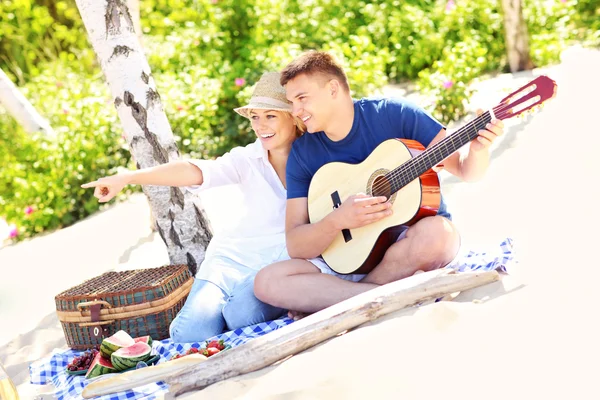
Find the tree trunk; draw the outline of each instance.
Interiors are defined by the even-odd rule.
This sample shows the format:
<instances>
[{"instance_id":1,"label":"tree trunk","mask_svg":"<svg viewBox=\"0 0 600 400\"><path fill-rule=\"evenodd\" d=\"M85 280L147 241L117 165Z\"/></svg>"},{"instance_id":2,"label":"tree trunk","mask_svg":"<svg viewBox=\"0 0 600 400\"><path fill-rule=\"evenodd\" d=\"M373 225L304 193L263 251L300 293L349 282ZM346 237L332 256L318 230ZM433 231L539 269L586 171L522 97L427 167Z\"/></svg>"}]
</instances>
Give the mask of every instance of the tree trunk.
<instances>
[{"instance_id":1,"label":"tree trunk","mask_svg":"<svg viewBox=\"0 0 600 400\"><path fill-rule=\"evenodd\" d=\"M504 17L505 35L508 61L511 72L515 72L532 69L534 66L531 60L529 52L528 35L527 26L523 17L522 8L522 0L502 0L502 4Z\"/></svg>"},{"instance_id":2,"label":"tree trunk","mask_svg":"<svg viewBox=\"0 0 600 400\"><path fill-rule=\"evenodd\" d=\"M38 131L42 131L48 135L54 135L54 132L48 122L40 115L29 101L22 94L1 68L0 71L0 102L7 110L28 133L33 133Z\"/></svg>"},{"instance_id":3,"label":"tree trunk","mask_svg":"<svg viewBox=\"0 0 600 400\"><path fill-rule=\"evenodd\" d=\"M141 26L140 9L140 0L127 0L127 5L131 16L134 29L140 43L142 45L143 34Z\"/></svg>"},{"instance_id":4,"label":"tree trunk","mask_svg":"<svg viewBox=\"0 0 600 400\"><path fill-rule=\"evenodd\" d=\"M132 20L125 0L75 0L81 16L110 88L116 109L123 126L130 149L138 169L146 168L165 163L179 158L179 153L151 73L148 63L133 29ZM143 190L147 197L157 224L157 229L168 249L171 264L187 264L194 275L204 258L206 248L212 237L210 226L203 209L190 193L177 187L144 186Z\"/></svg>"}]
</instances>

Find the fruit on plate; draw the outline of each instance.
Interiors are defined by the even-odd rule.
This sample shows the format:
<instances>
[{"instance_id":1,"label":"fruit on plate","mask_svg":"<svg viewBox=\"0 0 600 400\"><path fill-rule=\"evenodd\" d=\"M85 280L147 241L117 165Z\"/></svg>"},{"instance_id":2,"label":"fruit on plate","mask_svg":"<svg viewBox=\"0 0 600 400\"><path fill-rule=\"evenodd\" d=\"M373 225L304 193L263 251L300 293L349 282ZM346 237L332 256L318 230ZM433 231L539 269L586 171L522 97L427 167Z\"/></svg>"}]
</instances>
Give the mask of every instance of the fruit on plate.
<instances>
[{"instance_id":1,"label":"fruit on plate","mask_svg":"<svg viewBox=\"0 0 600 400\"><path fill-rule=\"evenodd\" d=\"M207 349L210 348L215 348L219 350L224 350L225 348L226 347L223 339L217 341L215 340L209 342L207 341L205 346Z\"/></svg>"},{"instance_id":2,"label":"fruit on plate","mask_svg":"<svg viewBox=\"0 0 600 400\"><path fill-rule=\"evenodd\" d=\"M109 360L111 359L111 355L116 351L122 348L131 346L131 345L135 344L135 340L126 332L122 330L120 330L110 337L103 340L100 347L100 351L102 354L102 356Z\"/></svg>"},{"instance_id":3,"label":"fruit on plate","mask_svg":"<svg viewBox=\"0 0 600 400\"><path fill-rule=\"evenodd\" d=\"M141 361L147 361L151 356L151 347L147 343L139 342L130 346L121 348L115 351L111 355L111 360L113 367L119 371L135 367Z\"/></svg>"},{"instance_id":4,"label":"fruit on plate","mask_svg":"<svg viewBox=\"0 0 600 400\"><path fill-rule=\"evenodd\" d=\"M103 340L102 343L80 355L75 357L67 367L67 372L72 375L81 375L85 374L86 378L93 378L100 375L117 372L136 367L139 361L146 361L150 360L150 364L155 362L159 359L151 355L151 346L153 339L149 336L145 336L133 338L126 332L122 330Z\"/></svg>"},{"instance_id":5,"label":"fruit on plate","mask_svg":"<svg viewBox=\"0 0 600 400\"><path fill-rule=\"evenodd\" d=\"M88 370L90 366L99 352L95 349L86 350L82 355L74 357L72 361L68 364L67 369L74 372L79 371Z\"/></svg>"},{"instance_id":6,"label":"fruit on plate","mask_svg":"<svg viewBox=\"0 0 600 400\"><path fill-rule=\"evenodd\" d=\"M104 374L117 372L117 371L112 364L110 360L105 359L100 352L96 352L96 355L91 364L85 376L86 378L90 379Z\"/></svg>"},{"instance_id":7,"label":"fruit on plate","mask_svg":"<svg viewBox=\"0 0 600 400\"><path fill-rule=\"evenodd\" d=\"M192 347L182 354L178 354L174 355L171 359L176 359L192 354L200 354L205 356L210 357L226 349L228 345L225 345L224 340L220 340L206 341L206 346L203 348L196 348Z\"/></svg>"}]
</instances>

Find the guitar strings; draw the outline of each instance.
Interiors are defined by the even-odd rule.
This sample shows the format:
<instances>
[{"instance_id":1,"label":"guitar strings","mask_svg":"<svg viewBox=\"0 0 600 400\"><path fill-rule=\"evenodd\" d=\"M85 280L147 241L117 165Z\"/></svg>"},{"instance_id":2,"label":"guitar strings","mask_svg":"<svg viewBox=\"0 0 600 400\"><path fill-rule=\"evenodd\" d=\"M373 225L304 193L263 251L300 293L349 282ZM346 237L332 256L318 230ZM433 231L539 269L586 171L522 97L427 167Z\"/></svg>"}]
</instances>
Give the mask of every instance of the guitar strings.
<instances>
[{"instance_id":1,"label":"guitar strings","mask_svg":"<svg viewBox=\"0 0 600 400\"><path fill-rule=\"evenodd\" d=\"M422 174L417 173L417 168L424 158L429 156L432 152L434 155L436 151L440 151L442 146L447 147L448 144L452 144L456 148L454 141L456 138L461 139L463 134L472 131L473 126L475 126L477 131L481 123L486 124L485 119L490 117L489 111L487 111L474 120L462 127L456 132L436 144L422 153L410 159L396 169L389 172L386 175L388 182L379 183L373 187L373 191L375 192L382 189L388 185L388 183L402 187L409 183ZM410 177L406 183L402 178L405 173L410 171L412 170L414 177ZM498 109L502 107L500 106L495 108Z\"/></svg>"},{"instance_id":2,"label":"guitar strings","mask_svg":"<svg viewBox=\"0 0 600 400\"><path fill-rule=\"evenodd\" d=\"M442 147L448 153L448 146L451 145L453 150L450 154L457 150L469 141L464 138L465 133L473 135L487 124L486 119L490 118L489 110L471 122L459 129L459 130L420 154L407 161L402 165L386 174L386 177L390 183L399 187L394 192L398 190L419 177L423 173L429 168L424 168L424 164L427 159L437 153L443 155ZM372 190L377 191L388 185L385 181L374 186ZM404 179L407 172L413 175ZM466 143L459 143L462 139ZM444 157L437 162L442 161ZM455 141L459 142L458 146Z\"/></svg>"},{"instance_id":3,"label":"guitar strings","mask_svg":"<svg viewBox=\"0 0 600 400\"><path fill-rule=\"evenodd\" d=\"M454 139L463 139L464 133L475 133L480 129L484 127L486 123L485 119L490 117L488 110L481 115L461 128L446 139L441 141L417 156L407 161L402 165L386 174L387 182L377 184L373 188L374 191L380 190L385 187L395 185L400 187L393 192L395 192L412 181L417 178L428 169L419 164L436 152L440 152L443 146L447 152L447 146L450 144L455 148L453 152L463 145L469 142L469 140L457 147ZM513 106L500 105L493 108L496 112L497 118L501 119L510 114L506 110ZM407 172L413 172L413 176L406 180L401 178ZM471 131L475 128L475 132Z\"/></svg>"},{"instance_id":4,"label":"guitar strings","mask_svg":"<svg viewBox=\"0 0 600 400\"><path fill-rule=\"evenodd\" d=\"M372 193L376 192L388 186L390 187L394 184L399 187L396 191L405 186L409 183L416 179L427 170L418 173L416 167L424 167L419 165L426 158L438 151L442 154L441 147L446 147L451 144L455 147L454 139L461 139L465 133L472 133L472 129L475 128L475 133L487 125L486 118L491 118L489 109L479 116L462 127L451 135L440 141L418 155L407 161L402 165L386 174L387 182L379 183L372 188ZM506 111L515 106L502 104L492 108L496 119L502 119L511 114ZM409 178L406 182L403 178L404 174L411 170L417 176Z\"/></svg>"}]
</instances>

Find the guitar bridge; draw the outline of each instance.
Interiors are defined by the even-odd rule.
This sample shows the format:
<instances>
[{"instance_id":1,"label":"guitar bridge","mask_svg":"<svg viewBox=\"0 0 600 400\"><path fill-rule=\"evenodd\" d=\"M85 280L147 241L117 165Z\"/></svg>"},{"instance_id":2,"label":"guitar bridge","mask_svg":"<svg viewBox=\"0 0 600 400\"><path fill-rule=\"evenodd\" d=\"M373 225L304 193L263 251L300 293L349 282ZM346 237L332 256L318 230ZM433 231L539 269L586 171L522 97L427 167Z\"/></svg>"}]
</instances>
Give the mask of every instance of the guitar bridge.
<instances>
[{"instance_id":1,"label":"guitar bridge","mask_svg":"<svg viewBox=\"0 0 600 400\"><path fill-rule=\"evenodd\" d=\"M341 199L340 199L338 191L334 191L336 192L331 193L331 197L333 204L333 209L339 208L341 205ZM346 243L353 239L349 229L343 229L342 232L344 239Z\"/></svg>"}]
</instances>

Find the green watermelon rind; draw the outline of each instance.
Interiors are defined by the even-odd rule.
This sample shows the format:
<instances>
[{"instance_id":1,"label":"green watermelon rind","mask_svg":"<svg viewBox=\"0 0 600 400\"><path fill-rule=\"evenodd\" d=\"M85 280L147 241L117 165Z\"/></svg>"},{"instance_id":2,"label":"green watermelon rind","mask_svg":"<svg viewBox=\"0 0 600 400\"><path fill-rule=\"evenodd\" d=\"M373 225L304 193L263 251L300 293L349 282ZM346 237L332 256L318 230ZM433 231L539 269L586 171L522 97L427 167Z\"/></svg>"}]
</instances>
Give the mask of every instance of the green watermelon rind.
<instances>
[{"instance_id":1,"label":"green watermelon rind","mask_svg":"<svg viewBox=\"0 0 600 400\"><path fill-rule=\"evenodd\" d=\"M114 367L119 371L135 367L139 361L146 361L152 357L151 352L151 347L147 343L139 342L133 345L123 348L116 351L111 354L111 362ZM132 356L123 356L122 353L127 350L136 345L144 345L145 352L139 355L131 357Z\"/></svg>"},{"instance_id":2,"label":"green watermelon rind","mask_svg":"<svg viewBox=\"0 0 600 400\"><path fill-rule=\"evenodd\" d=\"M99 359L103 359L103 361L107 362L112 364L111 361L106 359L107 358L102 357L101 353L98 353L87 371L85 375L86 379L91 379L101 375L110 373L119 372L116 368L108 366L102 365L99 364Z\"/></svg>"},{"instance_id":3,"label":"green watermelon rind","mask_svg":"<svg viewBox=\"0 0 600 400\"><path fill-rule=\"evenodd\" d=\"M108 338L105 338L102 342L100 348L100 352L104 358L110 360L112 353L120 349L120 348L127 347L135 343L134 339L126 332L122 330L120 330L113 335ZM116 336L124 336L125 340L130 339L130 344L122 346L118 344L110 342Z\"/></svg>"}]
</instances>

